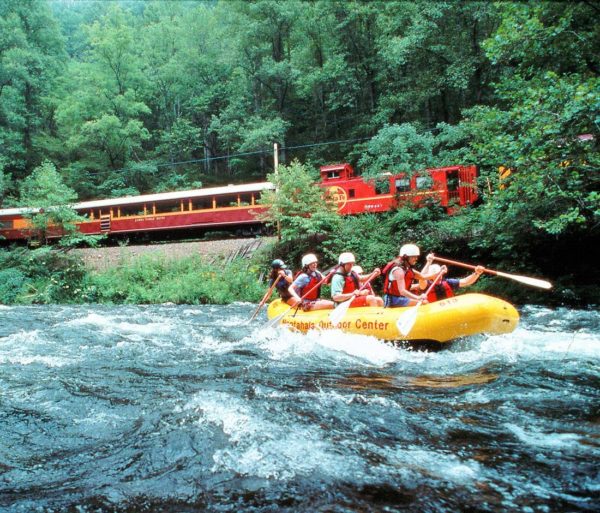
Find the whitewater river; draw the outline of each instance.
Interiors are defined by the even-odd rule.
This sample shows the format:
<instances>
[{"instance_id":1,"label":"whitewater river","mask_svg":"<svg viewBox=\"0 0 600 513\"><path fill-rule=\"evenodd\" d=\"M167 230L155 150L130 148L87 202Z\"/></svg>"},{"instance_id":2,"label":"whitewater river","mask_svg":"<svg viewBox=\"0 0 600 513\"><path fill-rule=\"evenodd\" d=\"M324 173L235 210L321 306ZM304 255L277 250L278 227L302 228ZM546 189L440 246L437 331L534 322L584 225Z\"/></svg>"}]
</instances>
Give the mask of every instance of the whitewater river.
<instances>
[{"instance_id":1,"label":"whitewater river","mask_svg":"<svg viewBox=\"0 0 600 513\"><path fill-rule=\"evenodd\" d=\"M262 328L264 317L244 325L255 305L239 304L229 306L55 307L0 307L0 512L317 512L600 511L600 319L599 312L523 307L520 327L510 335L469 339L434 354L398 348L368 337L333 332L304 335Z\"/></svg>"}]
</instances>

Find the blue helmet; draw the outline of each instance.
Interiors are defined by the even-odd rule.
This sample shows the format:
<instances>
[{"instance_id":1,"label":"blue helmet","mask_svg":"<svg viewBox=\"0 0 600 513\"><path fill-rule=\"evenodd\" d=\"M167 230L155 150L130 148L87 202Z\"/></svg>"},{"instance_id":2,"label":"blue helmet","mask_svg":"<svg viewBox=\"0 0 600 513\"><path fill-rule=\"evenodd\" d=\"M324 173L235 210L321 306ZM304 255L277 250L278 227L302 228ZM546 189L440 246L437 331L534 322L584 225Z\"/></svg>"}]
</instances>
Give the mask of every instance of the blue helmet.
<instances>
[{"instance_id":1,"label":"blue helmet","mask_svg":"<svg viewBox=\"0 0 600 513\"><path fill-rule=\"evenodd\" d=\"M280 259L276 259L272 261L271 267L274 269L286 269L286 266L284 262Z\"/></svg>"}]
</instances>

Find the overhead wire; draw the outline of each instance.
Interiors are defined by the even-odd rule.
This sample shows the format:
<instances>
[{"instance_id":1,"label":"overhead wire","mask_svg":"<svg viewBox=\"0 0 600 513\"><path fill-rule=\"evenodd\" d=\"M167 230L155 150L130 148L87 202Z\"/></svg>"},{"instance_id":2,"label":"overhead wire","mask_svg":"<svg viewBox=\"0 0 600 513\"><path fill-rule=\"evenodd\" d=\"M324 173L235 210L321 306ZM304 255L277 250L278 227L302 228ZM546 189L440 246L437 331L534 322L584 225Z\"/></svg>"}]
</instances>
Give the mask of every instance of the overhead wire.
<instances>
[{"instance_id":1,"label":"overhead wire","mask_svg":"<svg viewBox=\"0 0 600 513\"><path fill-rule=\"evenodd\" d=\"M179 165L196 163L227 159L231 159L239 157L244 157L254 155L260 155L271 154L272 149L265 149L251 152L246 152L196 159L157 164L156 167L166 167ZM320 142L316 143L299 145L287 146L279 148L280 151L286 150L287 151L291 150L336 144L351 143L369 140L369 136L363 138L359 138L343 140Z\"/></svg>"}]
</instances>

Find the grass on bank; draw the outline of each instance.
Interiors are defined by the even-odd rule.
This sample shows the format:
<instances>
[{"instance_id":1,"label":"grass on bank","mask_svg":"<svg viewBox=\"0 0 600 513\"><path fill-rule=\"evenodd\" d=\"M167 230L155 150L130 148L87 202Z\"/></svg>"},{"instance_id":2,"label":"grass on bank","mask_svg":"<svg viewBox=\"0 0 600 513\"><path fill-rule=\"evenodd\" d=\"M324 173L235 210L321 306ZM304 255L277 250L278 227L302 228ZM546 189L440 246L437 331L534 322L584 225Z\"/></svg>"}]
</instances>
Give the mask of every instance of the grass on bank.
<instances>
[{"instance_id":1,"label":"grass on bank","mask_svg":"<svg viewBox=\"0 0 600 513\"><path fill-rule=\"evenodd\" d=\"M0 251L0 303L7 304L97 303L130 304L172 303L181 304L225 304L237 301L258 302L264 293L266 285L259 283L259 268L250 262L237 260L226 266L221 262L211 264L204 261L198 256L176 259L158 255L148 255L123 259L116 267L101 271L87 270L79 256L45 247L37 249L17 248Z\"/></svg>"},{"instance_id":2,"label":"grass on bank","mask_svg":"<svg viewBox=\"0 0 600 513\"><path fill-rule=\"evenodd\" d=\"M169 302L179 304L226 304L236 301L258 302L264 293L264 286L259 283L256 270L245 261L237 260L225 267L222 263L208 264L198 256L193 256L175 260L154 255L134 258L122 262L115 268L103 271L95 271L87 274L82 292L85 296L84 302L145 304Z\"/></svg>"}]
</instances>

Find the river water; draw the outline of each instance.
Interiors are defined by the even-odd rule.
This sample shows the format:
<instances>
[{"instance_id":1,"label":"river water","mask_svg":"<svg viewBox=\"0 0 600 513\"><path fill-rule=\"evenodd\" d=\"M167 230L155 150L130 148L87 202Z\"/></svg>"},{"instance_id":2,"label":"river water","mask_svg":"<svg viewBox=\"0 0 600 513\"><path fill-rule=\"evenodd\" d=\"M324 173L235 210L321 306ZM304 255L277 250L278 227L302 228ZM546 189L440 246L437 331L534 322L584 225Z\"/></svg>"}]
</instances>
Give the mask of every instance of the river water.
<instances>
[{"instance_id":1,"label":"river water","mask_svg":"<svg viewBox=\"0 0 600 513\"><path fill-rule=\"evenodd\" d=\"M369 337L333 332L294 334L282 328L263 330L264 317L245 325L255 305L237 304L228 306L0 307L0 511L5 512L335 512L600 511L600 317L596 311L553 310L529 305L521 309L522 322L514 334L461 340L446 350L431 353L396 347Z\"/></svg>"}]
</instances>

